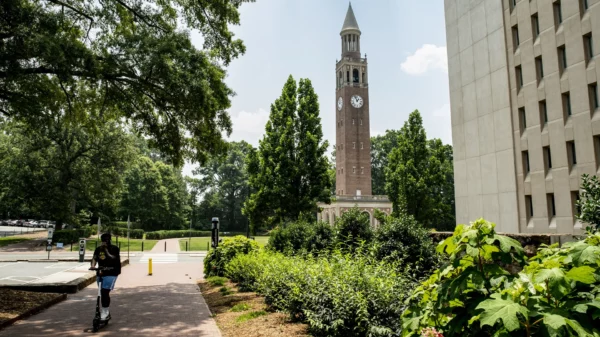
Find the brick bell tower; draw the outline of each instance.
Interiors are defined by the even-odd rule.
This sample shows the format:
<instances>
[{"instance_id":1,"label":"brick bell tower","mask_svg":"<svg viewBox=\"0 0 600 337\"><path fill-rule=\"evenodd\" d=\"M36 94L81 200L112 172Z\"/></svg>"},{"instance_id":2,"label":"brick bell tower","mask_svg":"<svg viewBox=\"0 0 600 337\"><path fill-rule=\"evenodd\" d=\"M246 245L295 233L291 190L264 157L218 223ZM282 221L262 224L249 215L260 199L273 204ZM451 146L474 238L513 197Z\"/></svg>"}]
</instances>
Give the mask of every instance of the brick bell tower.
<instances>
[{"instance_id":1,"label":"brick bell tower","mask_svg":"<svg viewBox=\"0 0 600 337\"><path fill-rule=\"evenodd\" d=\"M336 72L335 76L336 92L336 195L330 204L319 203L318 220L334 225L337 219L345 212L355 207L359 208L361 212L368 213L372 226L378 226L378 221L374 218L375 210L379 210L387 214L391 214L392 204L386 196L372 196L371 164L370 119L367 57L361 56L361 33L352 7L350 4L340 33L342 57L336 64Z\"/></svg>"},{"instance_id":2,"label":"brick bell tower","mask_svg":"<svg viewBox=\"0 0 600 337\"><path fill-rule=\"evenodd\" d=\"M362 57L360 46L361 33L353 10L350 3L341 32L341 60L336 63L336 165L337 172L336 179L336 196L368 196L372 194L371 177L370 133L369 110L368 69L367 59Z\"/></svg>"}]
</instances>

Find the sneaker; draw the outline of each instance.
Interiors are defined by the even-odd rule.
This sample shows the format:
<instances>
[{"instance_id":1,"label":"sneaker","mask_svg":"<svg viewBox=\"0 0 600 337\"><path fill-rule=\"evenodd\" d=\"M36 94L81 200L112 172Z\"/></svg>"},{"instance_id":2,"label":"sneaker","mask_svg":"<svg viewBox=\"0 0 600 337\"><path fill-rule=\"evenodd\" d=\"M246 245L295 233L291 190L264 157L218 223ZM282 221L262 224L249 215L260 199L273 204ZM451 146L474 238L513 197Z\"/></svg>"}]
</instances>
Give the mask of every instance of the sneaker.
<instances>
[{"instance_id":1,"label":"sneaker","mask_svg":"<svg viewBox=\"0 0 600 337\"><path fill-rule=\"evenodd\" d=\"M102 307L101 310L101 318L99 318L103 321L107 320L107 319L109 316L109 312L108 308L106 308Z\"/></svg>"}]
</instances>

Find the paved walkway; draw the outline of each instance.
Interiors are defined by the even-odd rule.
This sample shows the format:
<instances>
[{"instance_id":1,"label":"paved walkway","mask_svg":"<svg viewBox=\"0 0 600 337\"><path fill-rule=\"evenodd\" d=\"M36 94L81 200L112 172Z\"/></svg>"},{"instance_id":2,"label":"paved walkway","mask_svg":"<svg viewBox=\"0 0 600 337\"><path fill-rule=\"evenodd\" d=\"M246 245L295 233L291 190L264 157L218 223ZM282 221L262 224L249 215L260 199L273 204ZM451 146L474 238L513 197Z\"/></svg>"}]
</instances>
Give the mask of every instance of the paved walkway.
<instances>
[{"instance_id":1,"label":"paved walkway","mask_svg":"<svg viewBox=\"0 0 600 337\"><path fill-rule=\"evenodd\" d=\"M175 253L180 252L180 246L179 242L180 238L176 238L174 239L166 239L158 241L155 246L154 246L150 252L153 253L165 253L163 252L170 253ZM166 244L166 252L165 249L165 242Z\"/></svg>"},{"instance_id":2,"label":"paved walkway","mask_svg":"<svg viewBox=\"0 0 600 337\"><path fill-rule=\"evenodd\" d=\"M194 281L202 276L202 262L192 263L161 264L153 266L153 276L147 276L147 264L134 264L124 267L121 275L117 281L115 290L111 294L111 309L112 321L96 335L102 336L165 337L169 336L220 337L220 332L208 309ZM81 336L90 332L97 295L97 285L91 285L79 293L69 296L67 300L56 305L38 314L0 331L0 337L16 336L47 337Z\"/></svg>"}]
</instances>

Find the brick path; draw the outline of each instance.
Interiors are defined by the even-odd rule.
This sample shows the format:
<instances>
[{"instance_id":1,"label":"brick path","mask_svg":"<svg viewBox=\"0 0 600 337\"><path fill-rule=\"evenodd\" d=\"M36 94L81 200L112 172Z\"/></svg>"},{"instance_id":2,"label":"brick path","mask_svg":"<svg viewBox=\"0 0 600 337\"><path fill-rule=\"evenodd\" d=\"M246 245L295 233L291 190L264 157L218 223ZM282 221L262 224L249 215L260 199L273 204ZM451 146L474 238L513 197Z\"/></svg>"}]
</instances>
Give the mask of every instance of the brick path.
<instances>
[{"instance_id":1,"label":"brick path","mask_svg":"<svg viewBox=\"0 0 600 337\"><path fill-rule=\"evenodd\" d=\"M153 276L147 276L147 264L133 264L123 268L122 273L117 281L115 289L111 294L111 311L112 321L96 335L102 336L165 337L169 336L221 337L220 332L208 309L195 283L202 274L202 264L198 263L157 264L153 266ZM67 300L25 320L16 323L0 332L0 337L17 336L61 336L81 336L89 332L93 319L97 294L97 285L91 285L79 293L69 296Z\"/></svg>"},{"instance_id":2,"label":"brick path","mask_svg":"<svg viewBox=\"0 0 600 337\"><path fill-rule=\"evenodd\" d=\"M165 251L165 241L166 243L166 253L175 253L180 252L179 238L174 238L176 239L166 239L158 241L155 246L154 246L150 252L153 253L164 253Z\"/></svg>"}]
</instances>

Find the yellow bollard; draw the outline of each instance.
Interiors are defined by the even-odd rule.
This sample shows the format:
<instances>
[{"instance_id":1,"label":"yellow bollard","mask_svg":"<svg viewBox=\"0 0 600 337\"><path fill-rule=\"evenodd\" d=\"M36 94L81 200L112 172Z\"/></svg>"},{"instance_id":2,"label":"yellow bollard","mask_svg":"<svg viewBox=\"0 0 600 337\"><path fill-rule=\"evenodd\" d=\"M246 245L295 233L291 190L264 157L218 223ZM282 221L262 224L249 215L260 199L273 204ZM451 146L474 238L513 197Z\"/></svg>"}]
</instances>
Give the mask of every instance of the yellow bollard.
<instances>
[{"instance_id":1,"label":"yellow bollard","mask_svg":"<svg viewBox=\"0 0 600 337\"><path fill-rule=\"evenodd\" d=\"M149 258L148 262L149 262L148 268L149 270L148 275L150 275L151 277L152 273L152 258Z\"/></svg>"}]
</instances>

